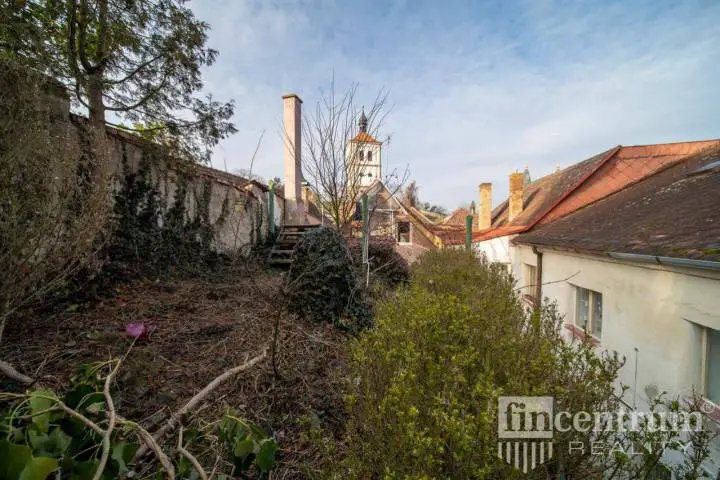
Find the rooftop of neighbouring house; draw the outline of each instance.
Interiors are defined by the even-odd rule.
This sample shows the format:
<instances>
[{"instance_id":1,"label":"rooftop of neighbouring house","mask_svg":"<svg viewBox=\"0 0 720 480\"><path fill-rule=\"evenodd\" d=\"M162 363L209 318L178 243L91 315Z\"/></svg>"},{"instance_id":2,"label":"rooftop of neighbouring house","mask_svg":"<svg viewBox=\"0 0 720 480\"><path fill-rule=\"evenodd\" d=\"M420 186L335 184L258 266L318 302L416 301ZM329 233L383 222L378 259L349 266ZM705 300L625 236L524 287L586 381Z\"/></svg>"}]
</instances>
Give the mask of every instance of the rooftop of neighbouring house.
<instances>
[{"instance_id":1,"label":"rooftop of neighbouring house","mask_svg":"<svg viewBox=\"0 0 720 480\"><path fill-rule=\"evenodd\" d=\"M543 225L552 222L624 188L688 156L720 144L719 140L702 141L633 146L617 146L564 169L545 176L530 183L523 191L523 211L511 221L508 221L508 200L504 201L491 212L491 228L473 233L473 243L525 231L536 225Z\"/></svg>"},{"instance_id":2,"label":"rooftop of neighbouring house","mask_svg":"<svg viewBox=\"0 0 720 480\"><path fill-rule=\"evenodd\" d=\"M601 253L608 252L630 253L714 261L720 261L720 162L720 146L715 146L662 166L644 178L591 204L550 222L538 225L534 229L515 238L516 243L550 246Z\"/></svg>"},{"instance_id":3,"label":"rooftop of neighbouring house","mask_svg":"<svg viewBox=\"0 0 720 480\"><path fill-rule=\"evenodd\" d=\"M460 227L465 228L466 222L466 217L469 215L473 215L473 230L477 230L478 224L478 219L477 215L472 214L471 210L463 207L461 207L456 209L444 218L440 225Z\"/></svg>"}]
</instances>

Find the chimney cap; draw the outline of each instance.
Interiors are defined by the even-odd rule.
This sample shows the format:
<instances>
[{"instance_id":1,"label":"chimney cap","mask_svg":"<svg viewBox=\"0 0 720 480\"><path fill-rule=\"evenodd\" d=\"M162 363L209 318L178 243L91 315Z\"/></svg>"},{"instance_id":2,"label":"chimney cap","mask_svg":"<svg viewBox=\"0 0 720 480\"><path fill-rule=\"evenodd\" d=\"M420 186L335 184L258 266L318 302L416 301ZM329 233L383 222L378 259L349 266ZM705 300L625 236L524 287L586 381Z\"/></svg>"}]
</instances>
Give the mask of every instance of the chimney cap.
<instances>
[{"instance_id":1,"label":"chimney cap","mask_svg":"<svg viewBox=\"0 0 720 480\"><path fill-rule=\"evenodd\" d=\"M284 96L283 94L282 99L295 98L301 103L302 103L302 99L296 94L294 93L290 93L285 95Z\"/></svg>"}]
</instances>

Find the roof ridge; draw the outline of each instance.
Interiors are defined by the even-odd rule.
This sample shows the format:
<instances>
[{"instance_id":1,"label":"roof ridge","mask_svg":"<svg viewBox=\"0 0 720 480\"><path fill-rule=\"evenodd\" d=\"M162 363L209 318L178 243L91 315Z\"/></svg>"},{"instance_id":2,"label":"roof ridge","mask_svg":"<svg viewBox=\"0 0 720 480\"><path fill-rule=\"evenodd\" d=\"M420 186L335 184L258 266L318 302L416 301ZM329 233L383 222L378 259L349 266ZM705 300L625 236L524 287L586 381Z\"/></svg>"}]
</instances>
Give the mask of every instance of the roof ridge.
<instances>
[{"instance_id":1,"label":"roof ridge","mask_svg":"<svg viewBox=\"0 0 720 480\"><path fill-rule=\"evenodd\" d=\"M647 175L639 178L625 185L621 188L612 192L609 194L590 203L584 205L552 221L556 221L580 212L588 208L610 200L617 195L643 182L651 180L658 175L689 161L693 158L709 153L712 149L720 151L720 145L713 145L693 153L686 154L675 161L659 167L658 169ZM674 180L670 183L674 183L678 180Z\"/></svg>"},{"instance_id":2,"label":"roof ridge","mask_svg":"<svg viewBox=\"0 0 720 480\"><path fill-rule=\"evenodd\" d=\"M534 219L527 227L526 231L531 229L536 226L539 222L557 207L574 192L588 180L604 165L622 149L622 145L617 145L617 146L608 151L606 151L604 155L592 169L580 178L572 187L568 189L554 202L543 212Z\"/></svg>"}]
</instances>

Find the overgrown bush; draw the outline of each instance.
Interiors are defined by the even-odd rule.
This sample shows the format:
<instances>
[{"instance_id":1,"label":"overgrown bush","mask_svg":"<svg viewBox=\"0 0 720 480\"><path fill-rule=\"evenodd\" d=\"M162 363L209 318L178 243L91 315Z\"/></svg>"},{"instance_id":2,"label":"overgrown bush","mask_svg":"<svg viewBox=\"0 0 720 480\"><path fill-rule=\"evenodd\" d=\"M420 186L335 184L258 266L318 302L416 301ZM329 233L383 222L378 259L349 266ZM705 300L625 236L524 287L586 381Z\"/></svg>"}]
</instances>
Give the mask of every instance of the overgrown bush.
<instances>
[{"instance_id":1,"label":"overgrown bush","mask_svg":"<svg viewBox=\"0 0 720 480\"><path fill-rule=\"evenodd\" d=\"M113 213L115 224L106 254L109 269L116 274L124 266L132 273L147 275L159 275L171 272L185 272L196 273L221 262L224 258L213 249L213 242L217 229L221 228L227 217L230 208L226 197L218 218L212 221L210 211L212 183L208 180L195 185L199 180L193 178L192 172L186 174L180 168L176 173L174 194L171 198L162 193L157 180L153 178L152 169L159 166L163 158L162 148L149 143L141 149L141 157L137 170L132 169L127 158L127 144L122 145L122 163L123 171L119 190L115 193ZM192 213L188 208L189 197L195 206Z\"/></svg>"},{"instance_id":2,"label":"overgrown bush","mask_svg":"<svg viewBox=\"0 0 720 480\"><path fill-rule=\"evenodd\" d=\"M331 227L322 227L305 233L294 248L291 266L287 274L285 287L287 304L292 312L317 321L327 321L351 331L358 331L368 326L371 319L371 306L364 291L359 284L353 265L352 256L345 240L339 231Z\"/></svg>"},{"instance_id":3,"label":"overgrown bush","mask_svg":"<svg viewBox=\"0 0 720 480\"><path fill-rule=\"evenodd\" d=\"M69 106L62 89L45 77L18 67L10 61L2 60L0 66L0 185L0 340L5 322L17 308L42 299L64 288L68 280L75 272L84 267L94 270L96 266L95 257L99 239L106 225L109 208L106 173L104 169L106 153L104 132L97 132L87 126L75 129L66 120ZM100 148L90 150L90 144Z\"/></svg>"},{"instance_id":4,"label":"overgrown bush","mask_svg":"<svg viewBox=\"0 0 720 480\"><path fill-rule=\"evenodd\" d=\"M406 261L396 252L391 244L369 242L368 253L370 272L370 281L389 288L394 288L408 281L409 277L409 267ZM351 245L351 250L355 266L356 266L359 278L364 278L367 273L367 266L362 266L362 249L360 243L357 242Z\"/></svg>"},{"instance_id":5,"label":"overgrown bush","mask_svg":"<svg viewBox=\"0 0 720 480\"><path fill-rule=\"evenodd\" d=\"M615 354L597 355L590 343L568 343L560 336L562 319L554 306L545 304L540 311L530 312L517 297L512 279L503 267L489 264L462 251L443 251L427 253L412 269L412 282L376 307L375 328L363 334L353 347L348 376L351 380L348 404L347 456L343 464L343 474L355 478L555 478L563 472L567 478L602 478L602 472L615 470L619 478L646 478L629 474L633 462L619 455L590 456L589 441L628 442L633 439L614 437L612 432L554 432L555 456L526 475L498 458L498 396L553 396L556 411L615 412L621 406L613 385L622 362ZM659 463L661 455L645 456L636 470L647 471ZM573 441L584 442L585 451L568 457L568 444ZM640 435L640 445L650 437ZM674 433L663 440L677 440Z\"/></svg>"}]
</instances>

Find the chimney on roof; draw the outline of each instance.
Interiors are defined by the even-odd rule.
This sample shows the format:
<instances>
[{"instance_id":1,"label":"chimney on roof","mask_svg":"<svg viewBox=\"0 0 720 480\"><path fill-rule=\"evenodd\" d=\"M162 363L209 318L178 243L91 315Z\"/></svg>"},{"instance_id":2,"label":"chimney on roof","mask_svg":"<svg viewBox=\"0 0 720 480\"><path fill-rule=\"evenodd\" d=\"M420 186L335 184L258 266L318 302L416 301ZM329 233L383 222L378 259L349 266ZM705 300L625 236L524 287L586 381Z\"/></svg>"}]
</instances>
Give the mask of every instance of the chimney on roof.
<instances>
[{"instance_id":1,"label":"chimney on roof","mask_svg":"<svg viewBox=\"0 0 720 480\"><path fill-rule=\"evenodd\" d=\"M302 178L301 167L301 108L302 100L294 93L283 96L284 149L284 165L285 169L284 186L285 205L286 219L300 222L304 217L302 210L301 187Z\"/></svg>"},{"instance_id":2,"label":"chimney on roof","mask_svg":"<svg viewBox=\"0 0 720 480\"><path fill-rule=\"evenodd\" d=\"M478 230L484 230L491 227L492 197L492 183L481 183L479 187Z\"/></svg>"},{"instance_id":3,"label":"chimney on roof","mask_svg":"<svg viewBox=\"0 0 720 480\"><path fill-rule=\"evenodd\" d=\"M525 177L524 173L516 172L509 175L509 200L508 221L512 221L516 217L523 211L523 201Z\"/></svg>"}]
</instances>

